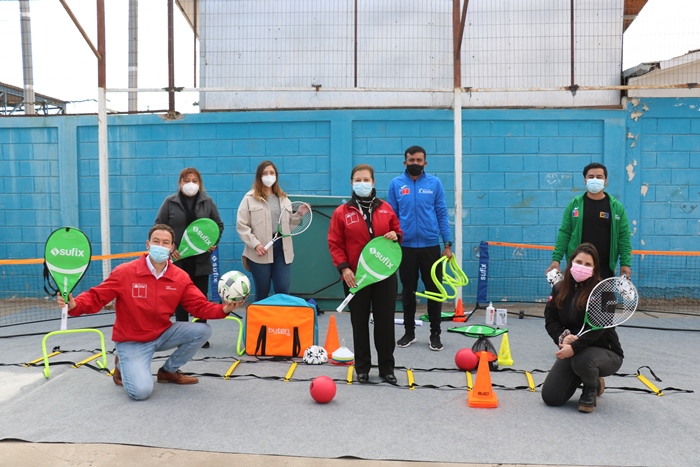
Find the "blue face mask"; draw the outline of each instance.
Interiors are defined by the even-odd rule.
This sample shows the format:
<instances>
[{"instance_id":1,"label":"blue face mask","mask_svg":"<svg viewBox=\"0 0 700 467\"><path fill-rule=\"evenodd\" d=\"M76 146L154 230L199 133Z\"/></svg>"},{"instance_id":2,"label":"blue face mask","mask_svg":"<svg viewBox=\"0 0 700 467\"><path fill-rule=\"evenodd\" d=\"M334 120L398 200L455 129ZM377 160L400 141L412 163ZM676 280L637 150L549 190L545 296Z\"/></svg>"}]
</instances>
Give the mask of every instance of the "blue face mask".
<instances>
[{"instance_id":1,"label":"blue face mask","mask_svg":"<svg viewBox=\"0 0 700 467\"><path fill-rule=\"evenodd\" d=\"M150 245L149 250L149 255L153 262L157 263L161 263L166 262L170 255L170 249L157 245Z\"/></svg>"},{"instance_id":2,"label":"blue face mask","mask_svg":"<svg viewBox=\"0 0 700 467\"><path fill-rule=\"evenodd\" d=\"M353 190L355 194L359 197L368 197L371 193L373 188L371 182L353 182Z\"/></svg>"},{"instance_id":3,"label":"blue face mask","mask_svg":"<svg viewBox=\"0 0 700 467\"><path fill-rule=\"evenodd\" d=\"M604 180L598 179L587 179L586 182L587 190L592 193L596 194L600 192L604 189L605 184Z\"/></svg>"}]
</instances>

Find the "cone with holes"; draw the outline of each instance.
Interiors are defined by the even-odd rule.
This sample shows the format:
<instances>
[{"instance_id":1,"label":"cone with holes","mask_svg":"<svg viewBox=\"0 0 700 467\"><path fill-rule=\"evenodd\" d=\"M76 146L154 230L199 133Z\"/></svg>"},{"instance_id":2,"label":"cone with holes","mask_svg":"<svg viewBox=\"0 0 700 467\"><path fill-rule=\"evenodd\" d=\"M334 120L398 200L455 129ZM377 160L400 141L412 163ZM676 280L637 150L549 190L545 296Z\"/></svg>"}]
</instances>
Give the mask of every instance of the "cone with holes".
<instances>
[{"instance_id":1,"label":"cone with holes","mask_svg":"<svg viewBox=\"0 0 700 467\"><path fill-rule=\"evenodd\" d=\"M330 317L328 328L327 335L324 347L330 357L333 353L333 352L340 348L338 333L334 314L332 315Z\"/></svg>"},{"instance_id":2,"label":"cone with holes","mask_svg":"<svg viewBox=\"0 0 700 467\"><path fill-rule=\"evenodd\" d=\"M465 322L466 320L466 315L465 317L462 300L461 298L458 300L453 319L454 322Z\"/></svg>"},{"instance_id":3,"label":"cone with holes","mask_svg":"<svg viewBox=\"0 0 700 467\"><path fill-rule=\"evenodd\" d=\"M508 333L504 333L501 342L498 354L498 362L499 366L513 366L513 361L510 350L508 337Z\"/></svg>"},{"instance_id":4,"label":"cone with holes","mask_svg":"<svg viewBox=\"0 0 700 467\"><path fill-rule=\"evenodd\" d=\"M498 400L496 395L493 391L490 374L487 352L481 351L479 354L479 361L475 385L468 395L468 404L470 407L483 408L496 408L498 405Z\"/></svg>"}]
</instances>

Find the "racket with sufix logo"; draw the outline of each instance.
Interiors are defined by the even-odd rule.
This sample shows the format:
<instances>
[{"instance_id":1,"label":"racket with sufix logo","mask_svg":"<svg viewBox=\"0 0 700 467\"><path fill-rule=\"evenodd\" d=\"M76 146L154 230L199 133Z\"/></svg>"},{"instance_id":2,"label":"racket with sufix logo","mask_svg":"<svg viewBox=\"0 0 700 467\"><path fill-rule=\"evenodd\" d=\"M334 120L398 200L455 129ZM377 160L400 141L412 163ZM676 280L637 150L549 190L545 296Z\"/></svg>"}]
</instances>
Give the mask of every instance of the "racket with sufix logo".
<instances>
[{"instance_id":1,"label":"racket with sufix logo","mask_svg":"<svg viewBox=\"0 0 700 467\"><path fill-rule=\"evenodd\" d=\"M194 221L190 224L186 228L180 243L178 250L181 259L201 254L207 252L209 248L216 245L220 236L220 232L219 227L216 222L208 218L201 218Z\"/></svg>"},{"instance_id":2,"label":"racket with sufix logo","mask_svg":"<svg viewBox=\"0 0 700 467\"><path fill-rule=\"evenodd\" d=\"M370 285L381 281L391 276L398 270L402 257L402 251L399 244L384 237L377 237L368 242L365 246L362 251L358 262L357 271L355 272L356 286L349 289L351 291L341 304L337 307L336 311L341 312L359 290Z\"/></svg>"},{"instance_id":3,"label":"racket with sufix logo","mask_svg":"<svg viewBox=\"0 0 700 467\"><path fill-rule=\"evenodd\" d=\"M68 296L83 277L89 266L91 257L91 245L89 240L83 232L73 227L63 227L54 231L48 238L45 245L45 280L49 286L62 295L66 304L61 311L61 330L67 330L68 304ZM49 274L57 286L52 287L48 281Z\"/></svg>"},{"instance_id":4,"label":"racket with sufix logo","mask_svg":"<svg viewBox=\"0 0 700 467\"><path fill-rule=\"evenodd\" d=\"M291 205L290 209L283 208L279 219L277 229L273 237L264 247L266 251L272 246L274 242L281 238L298 235L308 229L313 219L312 208L308 203L297 201L293 201Z\"/></svg>"},{"instance_id":5,"label":"racket with sufix logo","mask_svg":"<svg viewBox=\"0 0 700 467\"><path fill-rule=\"evenodd\" d=\"M581 336L587 332L615 327L629 320L636 310L638 303L638 293L636 288L625 275L602 280L594 287L589 296L586 307L586 312L583 325L577 336Z\"/></svg>"}]
</instances>

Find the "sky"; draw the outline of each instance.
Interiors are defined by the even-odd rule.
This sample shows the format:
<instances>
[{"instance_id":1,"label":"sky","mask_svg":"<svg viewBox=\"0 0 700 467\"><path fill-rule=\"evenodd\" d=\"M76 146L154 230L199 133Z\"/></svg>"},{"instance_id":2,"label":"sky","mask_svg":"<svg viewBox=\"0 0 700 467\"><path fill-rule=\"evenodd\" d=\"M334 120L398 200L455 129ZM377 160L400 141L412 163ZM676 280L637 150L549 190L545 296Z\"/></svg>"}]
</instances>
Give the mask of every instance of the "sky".
<instances>
[{"instance_id":1,"label":"sky","mask_svg":"<svg viewBox=\"0 0 700 467\"><path fill-rule=\"evenodd\" d=\"M32 0L30 4L34 77L34 88L36 92L76 103L69 106L68 113L95 112L97 108L97 60L58 0ZM645 62L663 60L682 55L693 49L700 49L700 0L650 0L624 35L623 70ZM139 88L165 88L168 82L167 51L167 4L165 0L140 0L139 5ZM106 0L107 88L128 88L128 0ZM19 7L18 0L0 0L0 82L22 87L23 83ZM193 32L176 6L175 11L175 64L176 86L194 87ZM67 0L68 4L96 47L96 0ZM148 94L139 92L139 110L167 110L167 93ZM178 93L176 97L176 110L183 113L197 112L198 93ZM109 110L124 111L128 110L128 97L126 93L109 93L107 106Z\"/></svg>"},{"instance_id":2,"label":"sky","mask_svg":"<svg viewBox=\"0 0 700 467\"><path fill-rule=\"evenodd\" d=\"M34 77L34 88L36 92L67 101L88 101L68 108L70 113L97 111L97 59L61 4L58 0L31 0L30 4ZM138 83L140 88L164 88L168 86L167 42L167 2L163 0L139 0L139 44ZM128 88L128 0L105 0L107 77L107 88ZM17 0L0 0L0 82L23 87L22 55L19 4ZM193 31L176 5L174 13L175 37L175 63L176 87L194 87ZM93 44L97 47L96 0L66 0L69 6ZM168 98L166 93L139 93L139 110L167 110ZM192 104L198 100L198 93L176 94L176 110L185 113L197 112L198 108ZM108 93L107 108L120 111L128 111L128 93Z\"/></svg>"}]
</instances>

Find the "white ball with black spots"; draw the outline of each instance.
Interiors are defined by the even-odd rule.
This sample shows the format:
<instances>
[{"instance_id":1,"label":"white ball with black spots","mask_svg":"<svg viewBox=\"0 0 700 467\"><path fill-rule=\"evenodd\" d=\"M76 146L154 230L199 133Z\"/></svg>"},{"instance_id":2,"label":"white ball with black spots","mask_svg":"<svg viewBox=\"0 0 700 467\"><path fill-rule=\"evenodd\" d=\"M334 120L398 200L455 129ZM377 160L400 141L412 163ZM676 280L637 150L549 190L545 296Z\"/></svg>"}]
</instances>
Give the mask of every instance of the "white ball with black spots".
<instances>
[{"instance_id":1,"label":"white ball with black spots","mask_svg":"<svg viewBox=\"0 0 700 467\"><path fill-rule=\"evenodd\" d=\"M328 354L325 348L320 346L314 345L306 349L304 353L303 361L308 364L325 364L328 360Z\"/></svg>"}]
</instances>

